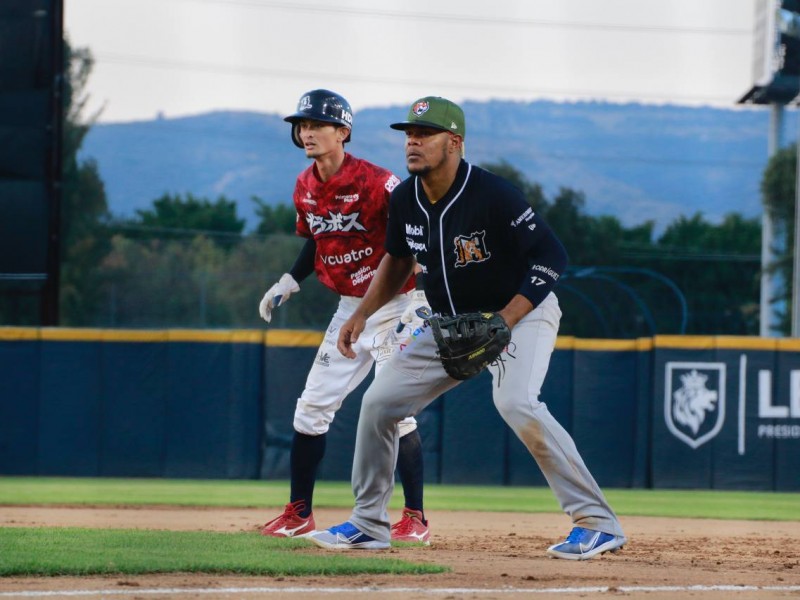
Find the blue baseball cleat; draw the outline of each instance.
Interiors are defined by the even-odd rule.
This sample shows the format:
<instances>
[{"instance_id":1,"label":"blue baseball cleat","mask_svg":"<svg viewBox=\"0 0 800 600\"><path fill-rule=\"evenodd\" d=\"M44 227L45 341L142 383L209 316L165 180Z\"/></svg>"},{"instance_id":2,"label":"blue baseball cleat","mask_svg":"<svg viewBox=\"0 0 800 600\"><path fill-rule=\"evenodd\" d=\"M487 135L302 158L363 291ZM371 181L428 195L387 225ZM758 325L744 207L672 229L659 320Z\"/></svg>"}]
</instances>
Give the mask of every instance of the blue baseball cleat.
<instances>
[{"instance_id":1,"label":"blue baseball cleat","mask_svg":"<svg viewBox=\"0 0 800 600\"><path fill-rule=\"evenodd\" d=\"M306 537L311 541L322 548L332 550L365 549L383 549L390 548L391 544L388 542L381 542L362 532L348 521L323 531L318 531Z\"/></svg>"},{"instance_id":2,"label":"blue baseball cleat","mask_svg":"<svg viewBox=\"0 0 800 600\"><path fill-rule=\"evenodd\" d=\"M574 527L565 541L548 548L547 554L554 558L559 558L571 560L586 560L609 551L615 553L627 542L627 538L606 533L587 529L580 527Z\"/></svg>"}]
</instances>

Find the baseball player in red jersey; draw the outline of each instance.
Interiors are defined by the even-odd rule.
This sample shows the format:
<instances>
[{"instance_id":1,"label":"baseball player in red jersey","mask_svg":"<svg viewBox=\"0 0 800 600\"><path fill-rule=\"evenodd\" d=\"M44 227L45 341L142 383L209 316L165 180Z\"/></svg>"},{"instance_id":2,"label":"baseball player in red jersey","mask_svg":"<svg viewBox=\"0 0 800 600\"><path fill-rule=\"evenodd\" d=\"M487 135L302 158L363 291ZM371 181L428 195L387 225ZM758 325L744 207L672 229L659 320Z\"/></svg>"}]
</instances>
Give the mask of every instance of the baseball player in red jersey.
<instances>
[{"instance_id":1,"label":"baseball player in red jersey","mask_svg":"<svg viewBox=\"0 0 800 600\"><path fill-rule=\"evenodd\" d=\"M297 234L307 239L293 266L264 296L259 306L260 316L270 323L272 310L299 291L299 283L314 271L323 284L340 295L340 302L327 330L296 407L290 462L291 480L290 501L280 515L263 526L262 535L278 537L305 536L315 531L312 503L317 470L325 451L326 435L333 418L347 395L363 381L374 363L377 371L389 357L422 323L415 310L425 302L414 289L414 277L410 277L392 299L368 320L360 345L359 360L351 361L335 350L340 326L347 321L365 293L385 253L384 245L390 193L400 181L391 172L345 152L344 145L351 138L352 114L351 107L341 95L319 88L302 95L295 113L284 119L291 123L291 139L315 162L297 177L293 199L297 213ZM421 442L415 419L407 417L397 425L400 438L397 467L404 490L405 504L400 520L392 526L392 540L429 543L429 532L423 509L423 467ZM412 323L398 332L398 322Z\"/></svg>"}]
</instances>

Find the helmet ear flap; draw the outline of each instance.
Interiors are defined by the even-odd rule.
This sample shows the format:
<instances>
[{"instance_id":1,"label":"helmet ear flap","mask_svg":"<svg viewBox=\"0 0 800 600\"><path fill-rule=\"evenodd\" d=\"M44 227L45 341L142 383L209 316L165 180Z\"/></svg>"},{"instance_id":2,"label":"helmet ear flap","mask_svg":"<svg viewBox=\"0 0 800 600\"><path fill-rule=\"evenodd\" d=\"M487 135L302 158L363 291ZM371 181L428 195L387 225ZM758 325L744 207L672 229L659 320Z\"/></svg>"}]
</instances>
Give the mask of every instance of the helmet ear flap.
<instances>
[{"instance_id":1,"label":"helmet ear flap","mask_svg":"<svg viewBox=\"0 0 800 600\"><path fill-rule=\"evenodd\" d=\"M299 123L295 122L296 123L292 123L291 133L291 137L293 142L296 146L300 148L304 148L304 145L300 137L299 133Z\"/></svg>"}]
</instances>

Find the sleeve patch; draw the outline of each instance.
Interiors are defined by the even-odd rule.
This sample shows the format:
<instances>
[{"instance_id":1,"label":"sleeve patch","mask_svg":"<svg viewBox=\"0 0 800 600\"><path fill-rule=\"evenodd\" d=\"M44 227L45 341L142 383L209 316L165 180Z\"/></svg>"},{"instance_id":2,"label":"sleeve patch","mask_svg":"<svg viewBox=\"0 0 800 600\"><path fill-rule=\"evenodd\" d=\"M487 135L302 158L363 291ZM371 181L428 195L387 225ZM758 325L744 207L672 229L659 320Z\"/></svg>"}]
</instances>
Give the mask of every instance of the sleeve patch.
<instances>
[{"instance_id":1,"label":"sleeve patch","mask_svg":"<svg viewBox=\"0 0 800 600\"><path fill-rule=\"evenodd\" d=\"M400 180L396 175L391 175L387 180L384 187L387 191L391 193L394 189L400 182Z\"/></svg>"},{"instance_id":2,"label":"sleeve patch","mask_svg":"<svg viewBox=\"0 0 800 600\"><path fill-rule=\"evenodd\" d=\"M510 222L511 227L515 227L519 226L522 222L526 222L531 221L534 217L535 213L534 213L532 208L529 208L516 218L511 220L511 224Z\"/></svg>"},{"instance_id":3,"label":"sleeve patch","mask_svg":"<svg viewBox=\"0 0 800 600\"><path fill-rule=\"evenodd\" d=\"M543 265L535 264L531 266L531 270L534 274L531 281L535 285L540 285L544 283L542 279L535 274L537 273L541 273L549 278L554 281L558 281L559 277L559 273L548 267Z\"/></svg>"}]
</instances>

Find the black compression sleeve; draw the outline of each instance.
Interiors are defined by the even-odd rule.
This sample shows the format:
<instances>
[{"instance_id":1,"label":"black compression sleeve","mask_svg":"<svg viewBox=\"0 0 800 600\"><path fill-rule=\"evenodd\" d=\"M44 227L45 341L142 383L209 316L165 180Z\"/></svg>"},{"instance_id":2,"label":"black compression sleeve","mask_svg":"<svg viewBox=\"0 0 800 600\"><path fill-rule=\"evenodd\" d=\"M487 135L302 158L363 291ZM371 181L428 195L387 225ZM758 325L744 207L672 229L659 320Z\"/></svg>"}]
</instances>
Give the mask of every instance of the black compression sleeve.
<instances>
[{"instance_id":1,"label":"black compression sleeve","mask_svg":"<svg viewBox=\"0 0 800 600\"><path fill-rule=\"evenodd\" d=\"M314 238L308 238L301 250L294 264L289 272L296 282L300 283L314 271L314 266L316 250L316 243Z\"/></svg>"}]
</instances>

